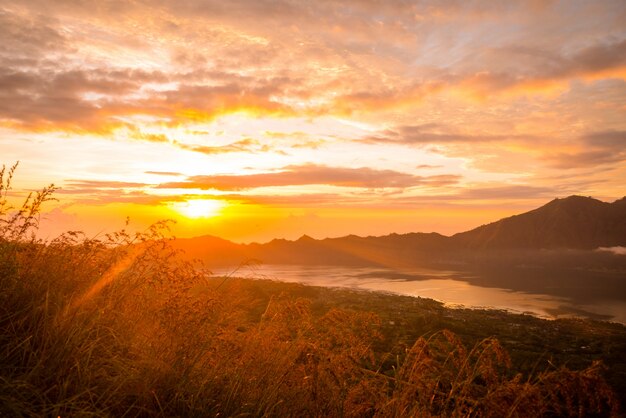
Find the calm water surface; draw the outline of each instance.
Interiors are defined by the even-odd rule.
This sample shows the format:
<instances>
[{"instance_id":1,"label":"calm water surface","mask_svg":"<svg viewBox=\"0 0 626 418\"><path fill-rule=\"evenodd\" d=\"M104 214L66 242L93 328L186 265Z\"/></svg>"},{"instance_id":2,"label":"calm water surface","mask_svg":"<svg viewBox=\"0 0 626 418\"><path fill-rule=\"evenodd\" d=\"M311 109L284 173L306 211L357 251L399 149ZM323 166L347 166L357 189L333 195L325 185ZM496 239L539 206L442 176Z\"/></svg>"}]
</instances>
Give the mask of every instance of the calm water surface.
<instances>
[{"instance_id":1,"label":"calm water surface","mask_svg":"<svg viewBox=\"0 0 626 418\"><path fill-rule=\"evenodd\" d=\"M472 276L454 271L432 270L425 269L395 270L376 267L306 266L288 265L262 265L263 266L248 267L235 271L227 269L213 272L217 275L229 275L260 279L268 279L328 287L337 287L384 292L435 299L450 307L485 308L502 309L518 313L528 313L545 318L553 319L565 317L582 317L626 323L626 300L604 300L591 303L581 303L568 298L551 295L516 291L510 289L491 287L483 287L471 284Z\"/></svg>"}]
</instances>

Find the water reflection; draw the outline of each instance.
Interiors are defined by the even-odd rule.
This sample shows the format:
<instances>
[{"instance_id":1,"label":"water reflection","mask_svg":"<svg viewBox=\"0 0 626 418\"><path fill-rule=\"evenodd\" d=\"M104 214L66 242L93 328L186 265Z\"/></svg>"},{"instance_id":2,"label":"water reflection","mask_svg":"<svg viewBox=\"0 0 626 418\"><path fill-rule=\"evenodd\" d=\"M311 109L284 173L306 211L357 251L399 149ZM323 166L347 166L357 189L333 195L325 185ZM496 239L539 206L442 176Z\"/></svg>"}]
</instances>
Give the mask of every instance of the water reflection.
<instances>
[{"instance_id":1,"label":"water reflection","mask_svg":"<svg viewBox=\"0 0 626 418\"><path fill-rule=\"evenodd\" d=\"M570 297L494 287L479 286L470 282L481 282L481 278L464 272L444 270L414 269L400 271L382 268L322 266L274 265L263 265L237 270L234 275L241 277L276 280L328 287L340 287L384 292L435 299L451 307L489 308L502 309L519 313L530 313L544 318L581 317L626 323L626 300L598 300L583 302ZM228 268L213 272L218 275L234 274Z\"/></svg>"}]
</instances>

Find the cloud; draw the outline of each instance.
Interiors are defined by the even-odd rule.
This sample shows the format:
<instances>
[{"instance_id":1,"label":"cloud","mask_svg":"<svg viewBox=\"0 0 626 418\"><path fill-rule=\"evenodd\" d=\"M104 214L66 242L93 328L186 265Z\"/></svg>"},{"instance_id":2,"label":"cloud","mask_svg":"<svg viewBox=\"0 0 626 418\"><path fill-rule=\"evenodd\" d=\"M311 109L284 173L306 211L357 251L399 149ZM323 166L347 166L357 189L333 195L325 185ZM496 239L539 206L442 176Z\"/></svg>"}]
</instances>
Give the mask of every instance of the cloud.
<instances>
[{"instance_id":1,"label":"cloud","mask_svg":"<svg viewBox=\"0 0 626 418\"><path fill-rule=\"evenodd\" d=\"M459 133L454 132L452 127L440 124L426 124L424 125L413 125L399 126L371 135L359 140L361 142L383 144L422 145L438 144L469 143L499 141L516 137L513 135L499 135L487 134L483 135Z\"/></svg>"},{"instance_id":2,"label":"cloud","mask_svg":"<svg viewBox=\"0 0 626 418\"><path fill-rule=\"evenodd\" d=\"M626 131L603 131L587 133L570 139L545 137L535 135L507 134L498 135L492 134L473 134L459 133L452 127L441 124L427 124L411 126L398 126L355 141L374 144L390 144L427 147L431 150L451 156L465 156L474 151L473 164L480 164L486 171L493 171L499 167L512 170L512 165L503 166L502 161L503 156L512 157L516 154L525 158L535 158L553 168L566 169L593 167L626 161ZM420 166L417 168L429 168Z\"/></svg>"},{"instance_id":3,"label":"cloud","mask_svg":"<svg viewBox=\"0 0 626 418\"><path fill-rule=\"evenodd\" d=\"M108 189L113 188L117 189L122 188L129 188L144 187L148 184L137 182L111 181L89 180L68 180L65 184L70 188L83 188L104 189Z\"/></svg>"},{"instance_id":4,"label":"cloud","mask_svg":"<svg viewBox=\"0 0 626 418\"><path fill-rule=\"evenodd\" d=\"M250 138L246 138L226 145L216 146L209 146L193 144L187 144L178 142L174 142L175 145L182 149L190 151L197 152L208 155L217 155L221 154L245 152L249 153L266 152L272 151L272 147L266 144L263 144L256 140ZM279 150L275 150L275 152L285 154Z\"/></svg>"},{"instance_id":5,"label":"cloud","mask_svg":"<svg viewBox=\"0 0 626 418\"><path fill-rule=\"evenodd\" d=\"M291 148L298 149L304 149L317 150L325 146L330 141L322 139L310 139L306 140L303 140L299 142L295 142L291 144Z\"/></svg>"},{"instance_id":6,"label":"cloud","mask_svg":"<svg viewBox=\"0 0 626 418\"><path fill-rule=\"evenodd\" d=\"M624 95L626 91L626 41L623 28L626 6L623 0L578 3L534 0L523 2L404 0L323 0L316 2L281 0L157 0L151 1L3 0L0 15L0 129L13 137L28 138L31 145L49 143L69 150L65 136L82 141L72 152L93 159L100 149L113 167L132 164L141 171L155 167L116 158L129 140L145 141L128 148L140 153L164 151L167 168L194 175L202 163L235 173L261 174L158 178L164 187L201 188L252 195L257 188L286 186L280 193L326 190L315 185L343 187L331 200L367 201L352 189L410 195L440 187L460 199L541 195L562 191L560 179L545 180L555 169L587 168L595 181L615 182L624 161ZM143 199L153 185L127 182L100 184L69 182L61 193L97 199ZM528 185L479 185L464 198L462 178L454 175L422 176L415 174L434 174L446 168L421 164L429 152L468 179L526 179ZM5 155L34 155L38 149L4 144ZM412 173L380 168L395 160ZM39 154L59 155L53 145L44 150L41 144ZM102 138L111 138L110 144L98 145ZM329 165L303 164L307 160Z\"/></svg>"},{"instance_id":7,"label":"cloud","mask_svg":"<svg viewBox=\"0 0 626 418\"><path fill-rule=\"evenodd\" d=\"M78 204L95 205L104 205L120 203L154 206L159 206L167 203L168 202L177 201L177 198L166 198L145 193L138 191L120 193L119 191L110 191L107 193L100 192L102 193L73 198L73 202Z\"/></svg>"},{"instance_id":8,"label":"cloud","mask_svg":"<svg viewBox=\"0 0 626 418\"><path fill-rule=\"evenodd\" d=\"M121 198L125 196L134 195L138 194L142 196L147 195L142 190L136 190L152 186L146 183L136 182L112 181L86 180L66 180L61 187L56 190L54 194L67 195L90 195L89 199L93 199L98 200L103 197L111 198L117 196Z\"/></svg>"},{"instance_id":9,"label":"cloud","mask_svg":"<svg viewBox=\"0 0 626 418\"><path fill-rule=\"evenodd\" d=\"M58 71L46 69L21 71L5 67L0 69L0 86L4 87L0 92L0 119L7 119L12 121L18 126L37 130L42 128L59 130L72 127L90 130L99 130L110 124L122 124L115 117L141 112L140 103L129 103L125 96L138 91L144 84L164 79L162 74L131 70L76 70Z\"/></svg>"},{"instance_id":10,"label":"cloud","mask_svg":"<svg viewBox=\"0 0 626 418\"><path fill-rule=\"evenodd\" d=\"M362 205L375 204L371 198L367 199L350 194L324 193L306 193L294 195L271 195L249 194L240 194L231 193L216 197L230 201L235 201L245 204L277 206L306 207L315 207L345 205Z\"/></svg>"},{"instance_id":11,"label":"cloud","mask_svg":"<svg viewBox=\"0 0 626 418\"><path fill-rule=\"evenodd\" d=\"M164 176L182 176L183 174L178 172L160 171L146 171L143 173L148 174Z\"/></svg>"},{"instance_id":12,"label":"cloud","mask_svg":"<svg viewBox=\"0 0 626 418\"><path fill-rule=\"evenodd\" d=\"M290 113L289 108L271 97L282 94L283 89L291 82L287 79L279 78L264 80L255 79L250 85L243 82L218 85L186 84L179 85L176 89L165 91L153 99L168 105L173 108L182 110L177 114L185 119L185 109L195 112L204 118L211 118L212 114L244 110L249 110L263 114L271 114ZM192 113L189 118L195 118Z\"/></svg>"},{"instance_id":13,"label":"cloud","mask_svg":"<svg viewBox=\"0 0 626 418\"><path fill-rule=\"evenodd\" d=\"M593 147L604 148L602 149L612 150L617 153L626 151L626 131L603 131L599 132L594 132L586 134L582 138L586 145Z\"/></svg>"},{"instance_id":14,"label":"cloud","mask_svg":"<svg viewBox=\"0 0 626 418\"><path fill-rule=\"evenodd\" d=\"M552 167L562 169L573 169L588 166L594 166L618 162L625 159L624 153L617 154L615 155L605 150L596 150L594 151L585 151L573 153L558 153L548 155L545 159Z\"/></svg>"},{"instance_id":15,"label":"cloud","mask_svg":"<svg viewBox=\"0 0 626 418\"><path fill-rule=\"evenodd\" d=\"M43 15L29 14L19 14L5 8L0 7L0 26L2 29L0 32L0 55L6 60L13 64L35 63L51 52L63 51L67 46L67 39L55 28L50 23L50 19ZM27 59L21 62L20 59Z\"/></svg>"},{"instance_id":16,"label":"cloud","mask_svg":"<svg viewBox=\"0 0 626 418\"><path fill-rule=\"evenodd\" d=\"M131 126L126 126L132 133L132 137L135 138L150 142L159 143L170 143L170 139L164 134L158 134L148 133L142 132L134 128L131 124Z\"/></svg>"},{"instance_id":17,"label":"cloud","mask_svg":"<svg viewBox=\"0 0 626 418\"><path fill-rule=\"evenodd\" d=\"M349 115L356 112L365 112L389 110L405 107L413 106L443 90L450 87L447 83L439 80L426 81L428 82L413 83L392 88L387 87L372 91L371 86L369 90L365 91L356 91L341 95L332 101L330 105L322 108L324 112Z\"/></svg>"},{"instance_id":18,"label":"cloud","mask_svg":"<svg viewBox=\"0 0 626 418\"><path fill-rule=\"evenodd\" d=\"M148 205L160 205L168 201L178 200L178 196L169 198L152 194L142 189L150 187L149 184L134 182L112 181L78 180L67 180L60 188L55 191L55 194L67 197L73 203L92 205L104 205L114 203L128 203Z\"/></svg>"},{"instance_id":19,"label":"cloud","mask_svg":"<svg viewBox=\"0 0 626 418\"><path fill-rule=\"evenodd\" d=\"M158 188L190 188L194 189L232 191L251 189L263 187L298 186L307 185L326 185L342 187L369 188L403 188L419 186L426 186L435 187L449 185L458 182L460 176L450 175L442 175L426 177L413 175L390 170L378 170L370 168L342 168L308 164L296 166L288 166L277 172L245 175L192 176L183 182L162 183Z\"/></svg>"},{"instance_id":20,"label":"cloud","mask_svg":"<svg viewBox=\"0 0 626 418\"><path fill-rule=\"evenodd\" d=\"M376 207L422 207L429 204L440 205L464 205L469 201L507 202L531 200L543 200L548 201L558 197L565 197L575 194L580 194L581 188L588 185L580 183L562 184L554 186L550 185L543 186L539 185L527 184L480 183L467 187L452 187L441 194L420 193L419 195L412 195L400 194L392 196L361 196L357 194L344 195L319 195L315 194L298 196L255 196L250 198L257 202L276 204L292 204L315 205L317 198L319 203L332 205L334 196L337 202L341 202L346 204Z\"/></svg>"},{"instance_id":21,"label":"cloud","mask_svg":"<svg viewBox=\"0 0 626 418\"><path fill-rule=\"evenodd\" d=\"M486 199L490 200L505 199L525 199L548 198L552 198L560 194L555 188L549 187L526 185L504 185L506 186L484 187L475 187L461 191L455 198L464 199Z\"/></svg>"},{"instance_id":22,"label":"cloud","mask_svg":"<svg viewBox=\"0 0 626 418\"><path fill-rule=\"evenodd\" d=\"M587 47L564 59L564 64L554 72L554 77L566 77L576 75L593 75L608 70L626 67L626 39L614 42L604 42Z\"/></svg>"},{"instance_id":23,"label":"cloud","mask_svg":"<svg viewBox=\"0 0 626 418\"><path fill-rule=\"evenodd\" d=\"M563 169L570 169L594 166L598 166L626 161L626 131L601 131L586 134L579 138L578 141L581 150L576 152L567 152L549 153L543 158L553 167Z\"/></svg>"},{"instance_id":24,"label":"cloud","mask_svg":"<svg viewBox=\"0 0 626 418\"><path fill-rule=\"evenodd\" d=\"M567 90L570 81L576 79L585 79L618 77L622 79L626 78L626 39L617 41L609 38L592 45L582 48L575 52L568 54L524 46L513 45L492 49L485 58L487 62L494 62L493 67L480 68L472 74L457 77L459 87L468 91L473 95L485 98L503 92L509 92L522 95L551 91L556 88ZM511 62L510 66L499 69L502 65L497 62Z\"/></svg>"},{"instance_id":25,"label":"cloud","mask_svg":"<svg viewBox=\"0 0 626 418\"><path fill-rule=\"evenodd\" d=\"M200 68L170 66L166 69L147 65L133 65L123 56L145 54L136 59L154 58L154 44L147 41L161 36L146 22L140 7L104 0L94 7L103 13L76 18L76 13L92 12L81 2L59 1L54 8L36 1L6 2L7 8L0 8L0 91L0 124L31 131L52 130L77 130L107 134L119 127L133 127L128 118L137 115L149 115L161 119L161 123L178 124L191 121L210 120L224 113L241 111L275 115L289 112L289 107L273 99L284 94L284 89L298 82L276 72L243 74L239 70L242 62L214 68L206 65ZM137 36L128 26L120 25L114 16L124 11L139 13L124 17L155 36ZM220 46L224 42L219 38L212 41ZM192 43L200 42L201 37L197 34ZM142 11L156 12L147 8Z\"/></svg>"},{"instance_id":26,"label":"cloud","mask_svg":"<svg viewBox=\"0 0 626 418\"><path fill-rule=\"evenodd\" d=\"M484 98L502 92L539 90L555 81L568 83L572 78L601 76L626 66L626 41L608 35L617 22L606 22L605 32L585 39L562 48L564 34L548 42L538 42L530 28L537 27L536 16L548 17L555 27L567 27L581 15L607 20L609 14L619 16L620 2L606 2L605 6L563 13L560 5L541 2L498 5L483 0L464 5L456 1L378 2L367 0L349 2L329 0L311 4L306 2L237 0L226 2L190 0L183 1L161 0L148 3L101 0L96 6L82 1L57 1L53 6L44 1L8 1L0 14L0 50L3 66L0 70L0 118L8 125L28 130L83 130L107 134L126 124L133 115L150 115L169 125L210 121L221 115L234 112L272 116L354 115L412 108L451 91L466 91ZM416 142L429 140L428 135L440 142L463 140L455 133L421 132L413 135ZM489 22L492 32L509 36L486 40L480 23ZM521 25L513 33L508 26L513 22ZM157 68L162 71L141 71L137 68ZM545 50L536 47L545 43Z\"/></svg>"},{"instance_id":27,"label":"cloud","mask_svg":"<svg viewBox=\"0 0 626 418\"><path fill-rule=\"evenodd\" d=\"M107 132L116 127L128 126L131 130L136 130L126 119L135 115L146 115L158 117L166 124L169 119L174 124L197 121L208 121L222 114L241 111L262 115L291 114L290 108L272 99L273 95L278 93L284 81L268 80L255 80L255 86L248 86L244 84L206 85L213 80L198 80L196 85L180 83L188 75L175 73L167 75L160 72L151 72L136 70L81 70L51 71L41 70L19 71L9 68L0 68L0 119L13 121L13 126L36 130L49 130L78 129L100 132ZM174 82L179 83L175 89L148 90L144 86L152 84L166 86ZM139 139L154 141L160 138L144 136Z\"/></svg>"},{"instance_id":28,"label":"cloud","mask_svg":"<svg viewBox=\"0 0 626 418\"><path fill-rule=\"evenodd\" d=\"M434 204L438 205L453 204L463 201L485 200L486 201L548 199L552 199L558 196L566 196L577 192L566 187L560 188L526 185L476 185L470 189L458 188L452 188L445 194L424 194L409 196L403 194L391 195L383 193L371 193L367 194L353 193L335 194L331 193L309 193L294 195L269 195L247 194L232 194L220 195L220 198L252 204L291 206L328 206L339 205L382 208L383 207L418 207L427 204Z\"/></svg>"}]
</instances>

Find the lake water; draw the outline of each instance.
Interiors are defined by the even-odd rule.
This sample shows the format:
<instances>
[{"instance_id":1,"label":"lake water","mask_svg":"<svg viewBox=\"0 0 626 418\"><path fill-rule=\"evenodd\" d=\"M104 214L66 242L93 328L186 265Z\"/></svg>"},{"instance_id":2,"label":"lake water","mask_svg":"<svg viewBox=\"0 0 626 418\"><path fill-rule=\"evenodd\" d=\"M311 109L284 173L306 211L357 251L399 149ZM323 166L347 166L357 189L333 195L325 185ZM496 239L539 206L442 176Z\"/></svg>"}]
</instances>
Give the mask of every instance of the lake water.
<instances>
[{"instance_id":1,"label":"lake water","mask_svg":"<svg viewBox=\"0 0 626 418\"><path fill-rule=\"evenodd\" d=\"M483 308L502 309L517 313L527 313L550 319L569 317L581 317L612 321L626 324L626 302L624 298L596 300L584 303L567 297L494 287L479 286L471 283L472 275L456 271L420 269L394 270L376 267L305 266L291 265L262 265L243 268L234 272L230 269L214 271L214 274L260 279L267 279L299 283L316 286L348 288L383 292L434 299L442 302L449 307Z\"/></svg>"}]
</instances>

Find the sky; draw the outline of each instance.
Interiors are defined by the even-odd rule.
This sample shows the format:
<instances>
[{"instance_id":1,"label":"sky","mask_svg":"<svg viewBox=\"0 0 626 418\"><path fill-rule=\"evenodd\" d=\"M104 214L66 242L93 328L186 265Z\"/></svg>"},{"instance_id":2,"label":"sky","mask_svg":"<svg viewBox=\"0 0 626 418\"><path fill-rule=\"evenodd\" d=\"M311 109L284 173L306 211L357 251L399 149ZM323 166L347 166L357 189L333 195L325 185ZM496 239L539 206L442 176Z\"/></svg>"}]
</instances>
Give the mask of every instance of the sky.
<instances>
[{"instance_id":1,"label":"sky","mask_svg":"<svg viewBox=\"0 0 626 418\"><path fill-rule=\"evenodd\" d=\"M29 192L54 183L56 200L45 205L40 232L49 238L67 230L81 230L92 236L121 229L127 217L137 230L161 219L173 219L175 236L213 235L239 242L268 241L274 238L327 237L415 232L456 233L543 205L553 199L578 194L611 202L626 195L626 5L623 0L506 1L251 0L0 0L0 166L19 162L11 198L17 202Z\"/></svg>"}]
</instances>

